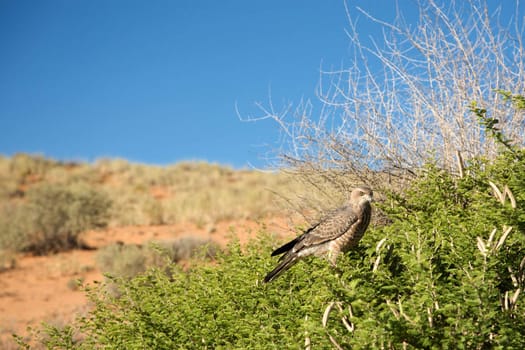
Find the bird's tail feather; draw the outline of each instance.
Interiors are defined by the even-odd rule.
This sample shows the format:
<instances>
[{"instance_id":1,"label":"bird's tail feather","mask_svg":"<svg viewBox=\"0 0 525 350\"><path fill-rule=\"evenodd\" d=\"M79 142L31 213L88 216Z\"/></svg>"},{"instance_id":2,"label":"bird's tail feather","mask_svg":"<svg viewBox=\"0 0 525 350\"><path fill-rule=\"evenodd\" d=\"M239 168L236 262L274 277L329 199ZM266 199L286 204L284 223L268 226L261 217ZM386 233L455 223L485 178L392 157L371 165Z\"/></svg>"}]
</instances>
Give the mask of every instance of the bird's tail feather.
<instances>
[{"instance_id":1,"label":"bird's tail feather","mask_svg":"<svg viewBox=\"0 0 525 350\"><path fill-rule=\"evenodd\" d=\"M274 256L282 254L291 250L301 237L301 235L293 240L283 245L275 250L271 253L271 256Z\"/></svg>"},{"instance_id":2,"label":"bird's tail feather","mask_svg":"<svg viewBox=\"0 0 525 350\"><path fill-rule=\"evenodd\" d=\"M266 283L270 282L275 279L287 270L297 263L298 259L297 255L293 254L294 255L290 254L282 257L282 261L277 265L275 269L268 273L264 279L264 283Z\"/></svg>"}]
</instances>

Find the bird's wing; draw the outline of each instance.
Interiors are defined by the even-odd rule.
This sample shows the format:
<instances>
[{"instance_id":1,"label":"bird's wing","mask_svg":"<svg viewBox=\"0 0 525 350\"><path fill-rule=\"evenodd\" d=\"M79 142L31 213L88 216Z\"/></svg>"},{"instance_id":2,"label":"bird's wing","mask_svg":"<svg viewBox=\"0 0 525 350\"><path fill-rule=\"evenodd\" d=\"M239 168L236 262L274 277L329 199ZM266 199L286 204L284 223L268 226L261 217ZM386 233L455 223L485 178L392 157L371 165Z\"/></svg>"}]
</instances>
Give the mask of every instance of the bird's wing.
<instances>
[{"instance_id":1,"label":"bird's wing","mask_svg":"<svg viewBox=\"0 0 525 350\"><path fill-rule=\"evenodd\" d=\"M348 206L346 206L331 212L318 223L305 232L302 239L294 248L295 251L299 250L303 248L321 244L335 239L342 235L350 229L353 224L357 222L359 216Z\"/></svg>"},{"instance_id":2,"label":"bird's wing","mask_svg":"<svg viewBox=\"0 0 525 350\"><path fill-rule=\"evenodd\" d=\"M320 223L317 223L311 227L300 235L299 236L276 249L271 253L271 256L274 256L282 254L287 252L293 249L296 245L297 244L303 240L307 234L316 228L319 224Z\"/></svg>"}]
</instances>

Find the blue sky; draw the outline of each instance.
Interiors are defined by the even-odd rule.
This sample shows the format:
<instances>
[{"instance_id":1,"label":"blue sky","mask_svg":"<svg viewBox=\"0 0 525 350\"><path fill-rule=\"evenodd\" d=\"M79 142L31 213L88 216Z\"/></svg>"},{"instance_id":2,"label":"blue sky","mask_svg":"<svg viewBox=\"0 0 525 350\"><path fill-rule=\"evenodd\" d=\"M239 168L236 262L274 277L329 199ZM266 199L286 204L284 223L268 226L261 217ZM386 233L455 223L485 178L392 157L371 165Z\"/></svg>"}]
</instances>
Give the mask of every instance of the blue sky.
<instances>
[{"instance_id":1,"label":"blue sky","mask_svg":"<svg viewBox=\"0 0 525 350\"><path fill-rule=\"evenodd\" d=\"M343 0L269 0L265 1L227 0L218 1L180 0L135 1L131 0L58 0L48 1L0 0L0 154L9 155L19 152L37 153L58 159L91 161L103 157L116 157L153 164L168 164L183 160L206 160L238 167L266 165L265 154L274 148L279 137L278 127L270 121L248 123L238 120L235 105L244 116L256 114L255 102L268 100L270 88L274 104L314 97L320 68L340 67L347 55L348 43L344 29L348 27ZM381 18L391 20L394 15L394 1L368 0L348 0L352 13L358 5ZM377 28L363 20L360 29L365 35L378 35ZM414 9L414 0L399 0L401 8L409 14Z\"/></svg>"}]
</instances>

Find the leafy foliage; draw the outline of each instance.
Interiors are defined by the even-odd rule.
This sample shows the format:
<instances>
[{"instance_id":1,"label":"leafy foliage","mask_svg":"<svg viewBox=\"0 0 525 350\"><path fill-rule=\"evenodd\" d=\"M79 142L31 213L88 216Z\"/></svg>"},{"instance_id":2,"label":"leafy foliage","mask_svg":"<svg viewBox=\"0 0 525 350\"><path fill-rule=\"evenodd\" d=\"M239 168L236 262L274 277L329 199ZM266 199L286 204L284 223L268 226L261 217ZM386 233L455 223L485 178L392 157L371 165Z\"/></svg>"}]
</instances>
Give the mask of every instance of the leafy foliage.
<instances>
[{"instance_id":1,"label":"leafy foliage","mask_svg":"<svg viewBox=\"0 0 525 350\"><path fill-rule=\"evenodd\" d=\"M276 263L269 255L271 238L262 232L260 239L242 248L236 242L231 245L227 254L220 254L216 265L197 263L187 272L172 264L171 271L152 269L134 278L113 278L120 291L118 298L101 287L87 291L95 305L91 314L62 330L54 328L46 345L55 348L152 348L161 349L184 348L298 348L307 342L314 348L348 347L359 349L386 348L428 349L453 348L464 349L523 348L522 326L525 322L523 291L525 280L525 162L508 151L492 163L476 162L467 167L465 177L458 178L430 164L405 194L389 197L388 201L378 205L393 221L391 225L370 228L358 248L341 257L335 270L325 260L313 259L297 265L273 283L260 284L264 275ZM489 181L499 188L509 188L505 199L495 196ZM83 334L83 342L73 342L77 333Z\"/></svg>"},{"instance_id":2,"label":"leafy foliage","mask_svg":"<svg viewBox=\"0 0 525 350\"><path fill-rule=\"evenodd\" d=\"M525 238L523 201L519 200L517 208L512 208L508 201L502 204L493 197L487 184L489 180L505 181L498 176L500 170L496 165L488 165L485 172L470 168L470 176L460 179L454 179L447 173L431 167L426 177L417 182L407 195L402 206L396 208L395 215L398 219L390 226L383 229L387 239L377 256L385 256L384 265L379 265L378 272L386 268L398 286L406 287L402 293L397 292L384 299L389 300L386 313L390 312L396 316L388 320L390 336L385 337L385 343L406 344L419 348L429 348L439 345L445 348L462 348L523 347L523 340L518 336L520 324L525 320L524 310L517 300L523 300L518 290L523 287L523 277ZM521 197L524 189L506 181L500 185L506 184ZM525 163L521 162L522 170L516 173L521 179L525 178L524 169ZM513 229L506 235L509 225Z\"/></svg>"},{"instance_id":3,"label":"leafy foliage","mask_svg":"<svg viewBox=\"0 0 525 350\"><path fill-rule=\"evenodd\" d=\"M475 101L471 103L470 110L478 119L479 123L484 129L484 130L496 143L496 144L504 147L506 151L511 153L516 157L520 157L519 152L512 139L506 136L498 125L501 121L499 119L487 115L487 109L478 107L477 103ZM505 101L510 101L517 112L525 110L525 97L520 95L514 95L507 91L501 90L496 91L502 96Z\"/></svg>"}]
</instances>

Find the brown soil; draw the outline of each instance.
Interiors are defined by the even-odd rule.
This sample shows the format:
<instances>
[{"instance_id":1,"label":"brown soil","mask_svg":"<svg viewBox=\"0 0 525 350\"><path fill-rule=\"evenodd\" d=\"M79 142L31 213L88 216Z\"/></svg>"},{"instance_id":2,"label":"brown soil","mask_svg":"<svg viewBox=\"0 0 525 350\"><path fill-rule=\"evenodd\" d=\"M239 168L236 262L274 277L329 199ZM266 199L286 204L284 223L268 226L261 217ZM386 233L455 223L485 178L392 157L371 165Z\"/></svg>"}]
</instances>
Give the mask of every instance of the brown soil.
<instances>
[{"instance_id":1,"label":"brown soil","mask_svg":"<svg viewBox=\"0 0 525 350\"><path fill-rule=\"evenodd\" d=\"M93 250L76 250L48 256L35 256L23 255L17 256L15 268L0 272L0 348L16 348L11 338L12 333L27 335L27 327L38 328L43 321L55 325L61 325L69 322L86 311L89 307L85 294L77 289L75 281L82 280L85 285L91 285L96 281L102 281L103 277L96 264L95 259L97 249L113 243L142 244L152 240L171 239L189 234L210 239L223 246L234 237L238 237L241 243L245 243L251 238L255 237L262 226L269 232L282 236L294 235L289 229L290 225L286 219L277 219L273 218L257 222L245 220L219 223L211 227L201 228L191 224L156 226L110 228L102 231L92 231L85 233L83 240Z\"/></svg>"}]
</instances>

